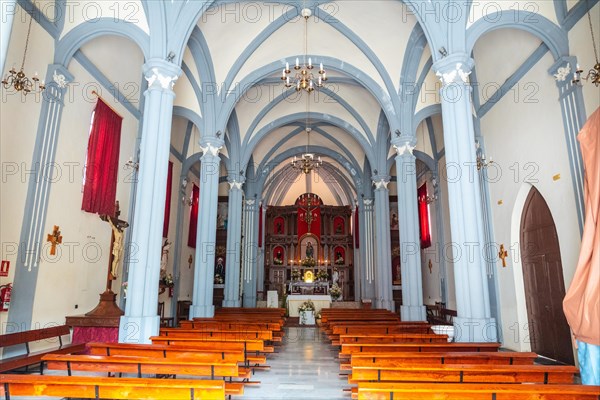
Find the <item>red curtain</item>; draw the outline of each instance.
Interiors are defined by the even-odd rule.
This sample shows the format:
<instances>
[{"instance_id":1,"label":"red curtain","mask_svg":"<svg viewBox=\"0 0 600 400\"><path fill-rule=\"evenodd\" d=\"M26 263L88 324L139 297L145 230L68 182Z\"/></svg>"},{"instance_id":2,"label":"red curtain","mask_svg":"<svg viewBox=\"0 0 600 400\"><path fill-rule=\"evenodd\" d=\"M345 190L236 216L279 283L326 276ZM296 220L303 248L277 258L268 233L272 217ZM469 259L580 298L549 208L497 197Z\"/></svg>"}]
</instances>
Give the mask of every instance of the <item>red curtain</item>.
<instances>
[{"instance_id":1,"label":"red curtain","mask_svg":"<svg viewBox=\"0 0 600 400\"><path fill-rule=\"evenodd\" d=\"M192 193L192 201L190 213L190 221L188 239L188 247L196 248L197 227L199 204L199 187L194 183Z\"/></svg>"},{"instance_id":2,"label":"red curtain","mask_svg":"<svg viewBox=\"0 0 600 400\"><path fill-rule=\"evenodd\" d=\"M163 235L162 233L163 238L167 238L168 234L169 225L170 219L171 197L172 180L173 166L173 162L169 161L168 170L166 193L165 209L164 216L163 231Z\"/></svg>"},{"instance_id":3,"label":"red curtain","mask_svg":"<svg viewBox=\"0 0 600 400\"><path fill-rule=\"evenodd\" d=\"M258 247L261 248L262 248L262 242L263 222L263 209L262 204L259 208L259 223L258 242Z\"/></svg>"},{"instance_id":4,"label":"red curtain","mask_svg":"<svg viewBox=\"0 0 600 400\"><path fill-rule=\"evenodd\" d=\"M420 235L421 249L427 248L431 246L430 224L429 221L429 213L427 201L427 187L425 182L421 187L418 188L418 211L419 217Z\"/></svg>"},{"instance_id":5,"label":"red curtain","mask_svg":"<svg viewBox=\"0 0 600 400\"><path fill-rule=\"evenodd\" d=\"M120 142L122 118L100 99L98 99L94 112L92 125L89 136L82 205L82 210L92 213L97 213L101 215L114 215L115 207L117 179L119 164Z\"/></svg>"},{"instance_id":6,"label":"red curtain","mask_svg":"<svg viewBox=\"0 0 600 400\"><path fill-rule=\"evenodd\" d=\"M355 243L355 247L358 248L360 247L359 232L359 212L358 205L355 210L355 214L354 231Z\"/></svg>"}]
</instances>

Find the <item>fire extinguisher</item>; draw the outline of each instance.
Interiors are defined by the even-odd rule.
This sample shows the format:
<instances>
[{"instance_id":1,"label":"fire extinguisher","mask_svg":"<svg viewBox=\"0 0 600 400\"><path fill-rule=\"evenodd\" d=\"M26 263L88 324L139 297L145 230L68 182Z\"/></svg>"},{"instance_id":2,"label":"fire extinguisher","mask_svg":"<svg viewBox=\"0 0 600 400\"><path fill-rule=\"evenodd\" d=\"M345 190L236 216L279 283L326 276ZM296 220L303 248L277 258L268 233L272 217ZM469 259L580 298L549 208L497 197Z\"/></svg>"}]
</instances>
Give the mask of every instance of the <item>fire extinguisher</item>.
<instances>
[{"instance_id":1,"label":"fire extinguisher","mask_svg":"<svg viewBox=\"0 0 600 400\"><path fill-rule=\"evenodd\" d=\"M3 285L0 286L0 311L8 311L8 310L10 306L10 302L12 289L12 285L10 282L9 284Z\"/></svg>"}]
</instances>

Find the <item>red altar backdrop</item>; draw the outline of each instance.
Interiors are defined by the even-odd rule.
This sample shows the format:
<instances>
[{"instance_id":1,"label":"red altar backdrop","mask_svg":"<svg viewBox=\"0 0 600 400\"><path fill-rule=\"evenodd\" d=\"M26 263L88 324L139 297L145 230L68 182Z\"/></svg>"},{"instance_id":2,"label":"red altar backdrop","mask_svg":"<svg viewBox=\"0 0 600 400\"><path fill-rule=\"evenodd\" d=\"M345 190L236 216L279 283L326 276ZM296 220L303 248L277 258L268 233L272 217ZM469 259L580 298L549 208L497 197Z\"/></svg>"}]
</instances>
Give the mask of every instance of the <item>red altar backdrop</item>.
<instances>
[{"instance_id":1,"label":"red altar backdrop","mask_svg":"<svg viewBox=\"0 0 600 400\"><path fill-rule=\"evenodd\" d=\"M309 232L317 237L320 242L321 230L321 211L320 206L323 204L321 199L316 194L310 193L305 193L298 198L295 204L298 208L298 238L302 237ZM309 227L309 220L310 222L310 230Z\"/></svg>"}]
</instances>

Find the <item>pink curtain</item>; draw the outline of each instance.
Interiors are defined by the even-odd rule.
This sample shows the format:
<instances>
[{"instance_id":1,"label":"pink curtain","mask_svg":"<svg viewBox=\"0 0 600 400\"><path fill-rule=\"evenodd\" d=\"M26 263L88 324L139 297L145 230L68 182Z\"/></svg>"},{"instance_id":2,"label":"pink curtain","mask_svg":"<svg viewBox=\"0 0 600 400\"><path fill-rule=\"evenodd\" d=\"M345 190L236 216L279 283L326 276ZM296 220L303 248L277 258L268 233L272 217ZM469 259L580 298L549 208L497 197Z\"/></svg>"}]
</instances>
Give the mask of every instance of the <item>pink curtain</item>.
<instances>
[{"instance_id":1,"label":"pink curtain","mask_svg":"<svg viewBox=\"0 0 600 400\"><path fill-rule=\"evenodd\" d=\"M574 276L563 302L563 308L568 322L576 339L593 345L600 346L600 223L599 219L600 213L600 108L598 108L588 120L578 135L585 169L585 222L578 265Z\"/></svg>"},{"instance_id":2,"label":"pink curtain","mask_svg":"<svg viewBox=\"0 0 600 400\"><path fill-rule=\"evenodd\" d=\"M190 221L188 239L188 246L196 249L197 226L199 206L199 187L194 183L192 193L192 201L190 213Z\"/></svg>"},{"instance_id":3,"label":"pink curtain","mask_svg":"<svg viewBox=\"0 0 600 400\"><path fill-rule=\"evenodd\" d=\"M119 167L120 142L122 118L99 98L95 108L88 144L87 158L85 170L85 180L82 203L82 210L87 212L113 216L115 209L117 178Z\"/></svg>"},{"instance_id":4,"label":"pink curtain","mask_svg":"<svg viewBox=\"0 0 600 400\"><path fill-rule=\"evenodd\" d=\"M429 220L429 213L427 201L427 187L425 182L421 187L418 188L418 211L419 217L420 235L421 249L427 248L431 246L431 240Z\"/></svg>"},{"instance_id":5,"label":"pink curtain","mask_svg":"<svg viewBox=\"0 0 600 400\"><path fill-rule=\"evenodd\" d=\"M170 219L171 197L172 184L173 162L169 161L168 170L167 182L166 191L166 196L164 217L163 228L163 235L162 233L163 238L167 238L168 234L169 225Z\"/></svg>"}]
</instances>

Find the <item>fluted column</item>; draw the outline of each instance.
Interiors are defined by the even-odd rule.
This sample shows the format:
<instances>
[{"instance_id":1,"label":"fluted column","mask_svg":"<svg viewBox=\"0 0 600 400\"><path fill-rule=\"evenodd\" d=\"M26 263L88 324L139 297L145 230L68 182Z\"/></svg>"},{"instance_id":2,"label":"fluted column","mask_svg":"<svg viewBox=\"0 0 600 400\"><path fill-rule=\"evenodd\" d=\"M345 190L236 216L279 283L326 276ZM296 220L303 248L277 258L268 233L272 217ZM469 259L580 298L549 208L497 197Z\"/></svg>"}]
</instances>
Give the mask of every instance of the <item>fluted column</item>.
<instances>
[{"instance_id":1,"label":"fluted column","mask_svg":"<svg viewBox=\"0 0 600 400\"><path fill-rule=\"evenodd\" d=\"M173 85L181 73L181 69L176 65L161 59L151 59L144 66L144 74L148 84L145 94L142 135L138 180L136 193L135 222L132 228L132 242L138 250L134 257L129 263L128 293L125 314L121 319L119 330L119 341L130 343L149 343L149 337L159 333L159 318L157 312L161 251L165 201L165 190L167 179L174 94Z\"/></svg>"},{"instance_id":2,"label":"fluted column","mask_svg":"<svg viewBox=\"0 0 600 400\"><path fill-rule=\"evenodd\" d=\"M376 283L375 287L376 297L376 307L382 309L394 310L391 268L391 248L390 225L389 200L389 192L387 188L389 181L389 177L376 177L373 181L375 188L375 237Z\"/></svg>"},{"instance_id":3,"label":"fluted column","mask_svg":"<svg viewBox=\"0 0 600 400\"><path fill-rule=\"evenodd\" d=\"M244 203L244 228L243 226L244 236L242 242L243 243L242 270L243 302L243 307L256 307L257 275L256 266L257 252L257 203L255 199L247 199Z\"/></svg>"},{"instance_id":4,"label":"fluted column","mask_svg":"<svg viewBox=\"0 0 600 400\"><path fill-rule=\"evenodd\" d=\"M215 244L216 238L216 227L220 162L219 154L222 144L216 141L205 140L200 146L203 153L201 160L200 181L199 214L197 225L197 230L193 292L193 301L190 310L190 319L196 317L214 317L213 297L214 281L214 267L216 248Z\"/></svg>"},{"instance_id":5,"label":"fluted column","mask_svg":"<svg viewBox=\"0 0 600 400\"><path fill-rule=\"evenodd\" d=\"M423 293L421 269L421 259L416 178L416 165L413 151L415 142L413 138L408 138L403 142L394 143L397 154L396 158L398 205L399 233L400 241L402 286L402 294L401 319L405 321L426 321L425 307L423 303Z\"/></svg>"},{"instance_id":6,"label":"fluted column","mask_svg":"<svg viewBox=\"0 0 600 400\"><path fill-rule=\"evenodd\" d=\"M361 274L362 279L361 292L361 299L375 299L375 268L373 242L374 238L373 215L373 199L362 199L362 207L363 211L359 215L359 221L361 229L359 232L361 245L363 249L361 263L362 263Z\"/></svg>"},{"instance_id":7,"label":"fluted column","mask_svg":"<svg viewBox=\"0 0 600 400\"><path fill-rule=\"evenodd\" d=\"M496 341L496 323L490 313L490 302L485 267L483 222L479 181L477 176L471 94L472 89L468 80L474 61L465 54L453 54L436 62L433 67L443 83L441 91L445 152L447 168L451 233L451 239L460 256L455 257L454 267L457 310L458 315L454 320L456 341L465 342Z\"/></svg>"},{"instance_id":8,"label":"fluted column","mask_svg":"<svg viewBox=\"0 0 600 400\"><path fill-rule=\"evenodd\" d=\"M243 182L243 178L237 180L233 179L229 181L228 217L227 236L227 248L225 286L225 291L223 303L223 307L240 307L241 303L240 294L240 277L241 255L241 239L242 217L242 203L243 193L242 188Z\"/></svg>"}]
</instances>

